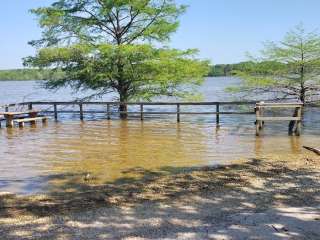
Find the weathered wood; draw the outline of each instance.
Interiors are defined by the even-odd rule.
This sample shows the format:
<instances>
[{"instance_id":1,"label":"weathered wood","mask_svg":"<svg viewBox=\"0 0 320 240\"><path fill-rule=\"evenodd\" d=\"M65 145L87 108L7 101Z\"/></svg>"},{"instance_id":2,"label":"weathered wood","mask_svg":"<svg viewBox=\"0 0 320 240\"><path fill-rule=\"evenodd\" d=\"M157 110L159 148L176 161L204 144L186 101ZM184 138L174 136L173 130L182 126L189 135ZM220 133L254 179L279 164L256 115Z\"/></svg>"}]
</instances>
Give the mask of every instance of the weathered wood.
<instances>
[{"instance_id":1,"label":"weathered wood","mask_svg":"<svg viewBox=\"0 0 320 240\"><path fill-rule=\"evenodd\" d=\"M220 105L218 102L216 105L216 125L219 126L220 122Z\"/></svg>"},{"instance_id":2,"label":"weathered wood","mask_svg":"<svg viewBox=\"0 0 320 240\"><path fill-rule=\"evenodd\" d=\"M301 119L298 117L257 117L257 119L260 123L261 125L261 121L297 121Z\"/></svg>"},{"instance_id":3,"label":"weathered wood","mask_svg":"<svg viewBox=\"0 0 320 240\"><path fill-rule=\"evenodd\" d=\"M224 102L130 102L126 103L116 102L108 102L104 101L100 102L84 102L80 101L66 102L29 102L14 104L9 106L24 105L49 105L54 106L54 111L44 111L42 112L54 114L56 121L58 117L58 113L80 113L80 119L82 120L84 114L89 113L105 113L105 111L98 111L92 110L86 111L80 106L87 105L107 105L107 116L110 120L113 113L121 114L125 114L140 115L140 119L143 120L146 115L171 115L176 114L177 118L177 122L180 122L181 115L205 115L209 114L216 115L216 121L217 127L220 123L220 115L245 114L255 114L252 111L248 112L236 112L232 111L228 112L220 112L220 106L223 105L237 106L238 105L246 105L250 106L254 104L260 107L256 123L259 128L259 133L265 121L296 121L296 134L300 135L301 121L296 118L290 117L276 117L272 118L268 117L263 117L263 108L277 108L284 107L289 108L298 107L302 107L302 103L277 103L263 102L257 103L253 101L246 101ZM192 112L192 111L181 112L180 106L216 106L216 111L202 111L198 112L196 111ZM178 110L169 112L163 111L156 111L144 112L144 105L151 106L171 106L175 105ZM140 106L140 111L118 111L112 112L109 106L118 106L122 104L129 105L135 105ZM65 105L69 106L78 104L80 107L80 111L70 110L63 110L59 111L56 106L61 106Z\"/></svg>"},{"instance_id":4,"label":"weathered wood","mask_svg":"<svg viewBox=\"0 0 320 240\"><path fill-rule=\"evenodd\" d=\"M263 107L282 108L294 108L303 106L303 103L262 103L260 102L255 105Z\"/></svg>"},{"instance_id":5,"label":"weathered wood","mask_svg":"<svg viewBox=\"0 0 320 240\"><path fill-rule=\"evenodd\" d=\"M111 118L110 105L111 104L107 104L107 119L110 120Z\"/></svg>"},{"instance_id":6,"label":"weathered wood","mask_svg":"<svg viewBox=\"0 0 320 240\"><path fill-rule=\"evenodd\" d=\"M84 117L83 108L83 104L79 104L80 114L80 120L83 121Z\"/></svg>"},{"instance_id":7,"label":"weathered wood","mask_svg":"<svg viewBox=\"0 0 320 240\"><path fill-rule=\"evenodd\" d=\"M56 121L58 118L57 104L55 103L53 104L54 110L54 117Z\"/></svg>"},{"instance_id":8,"label":"weathered wood","mask_svg":"<svg viewBox=\"0 0 320 240\"><path fill-rule=\"evenodd\" d=\"M58 102L39 101L35 101L33 102L25 102L11 105L13 106L20 105L26 105L30 103L34 105L54 105L52 104L61 105L77 105L81 103L85 105L108 105L106 104L115 105L119 105L123 104L130 105L139 105L141 104L151 106L159 106L164 105L171 106L179 104L189 106L187 105L194 106L208 106L220 104L221 105L228 105L232 106L237 105L254 105L257 103L254 101L244 101L222 102L127 102L123 103L119 102L111 102L103 101L99 102L95 101L89 102L84 101Z\"/></svg>"},{"instance_id":9,"label":"weathered wood","mask_svg":"<svg viewBox=\"0 0 320 240\"><path fill-rule=\"evenodd\" d=\"M301 134L301 126L302 122L301 124L302 120L301 122L302 116L302 107L300 107L299 109L298 107L297 117L301 119L296 121L296 125L295 134L298 136L302 135Z\"/></svg>"},{"instance_id":10,"label":"weathered wood","mask_svg":"<svg viewBox=\"0 0 320 240\"><path fill-rule=\"evenodd\" d=\"M30 110L32 111L28 111L12 112L0 112L0 115L5 115L3 116L8 115L15 116L19 115L28 114L36 114L40 111Z\"/></svg>"},{"instance_id":11,"label":"weathered wood","mask_svg":"<svg viewBox=\"0 0 320 240\"><path fill-rule=\"evenodd\" d=\"M258 106L257 105L255 109L256 115L256 124L255 122L256 128L256 136L259 136L260 134L260 129L261 131L260 126L260 119L259 121L260 115L260 107Z\"/></svg>"},{"instance_id":12,"label":"weathered wood","mask_svg":"<svg viewBox=\"0 0 320 240\"><path fill-rule=\"evenodd\" d=\"M320 156L320 149L318 149L306 146L304 146L302 147L310 151L311 151Z\"/></svg>"},{"instance_id":13,"label":"weathered wood","mask_svg":"<svg viewBox=\"0 0 320 240\"><path fill-rule=\"evenodd\" d=\"M142 104L140 104L140 118L142 122L144 119L144 105Z\"/></svg>"},{"instance_id":14,"label":"weathered wood","mask_svg":"<svg viewBox=\"0 0 320 240\"><path fill-rule=\"evenodd\" d=\"M6 121L6 127L11 128L14 126L13 120L14 116L12 115L5 115Z\"/></svg>"},{"instance_id":15,"label":"weathered wood","mask_svg":"<svg viewBox=\"0 0 320 240\"><path fill-rule=\"evenodd\" d=\"M18 123L19 127L22 128L24 127L25 123L29 122L31 125L35 125L36 123L36 121L41 120L44 125L47 121L47 117L35 117L33 118L29 118L17 119L12 122L17 123Z\"/></svg>"},{"instance_id":16,"label":"weathered wood","mask_svg":"<svg viewBox=\"0 0 320 240\"><path fill-rule=\"evenodd\" d=\"M46 121L47 119L47 117L36 117L32 118L25 118L12 120L16 123L20 123L25 122L23 123L30 122L39 120Z\"/></svg>"},{"instance_id":17,"label":"weathered wood","mask_svg":"<svg viewBox=\"0 0 320 240\"><path fill-rule=\"evenodd\" d=\"M144 111L143 115L176 115L177 113L176 111L172 112L165 112L167 111L161 112L156 111L158 112L153 111L148 112ZM215 115L218 113L216 112L180 112L180 115ZM254 112L219 112L219 115L250 115L254 114ZM139 114L142 112L138 111L119 111L115 112L110 112L110 114L113 113L125 113L135 115L135 114ZM58 113L71 113L69 114L79 113L79 111L73 110L60 110L62 111L58 111ZM105 111L92 110L90 111L83 111L84 114L101 113L105 113ZM55 112L53 111L51 111L46 110L41 112L51 114Z\"/></svg>"}]
</instances>

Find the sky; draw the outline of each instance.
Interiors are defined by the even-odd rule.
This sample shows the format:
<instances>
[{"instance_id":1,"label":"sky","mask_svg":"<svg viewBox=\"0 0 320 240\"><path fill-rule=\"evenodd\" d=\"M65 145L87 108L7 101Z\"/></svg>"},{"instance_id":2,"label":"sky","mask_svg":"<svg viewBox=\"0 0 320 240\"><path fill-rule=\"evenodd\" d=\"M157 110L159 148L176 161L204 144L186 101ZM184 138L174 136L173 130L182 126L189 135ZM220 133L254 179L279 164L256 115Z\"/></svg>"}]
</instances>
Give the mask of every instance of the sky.
<instances>
[{"instance_id":1,"label":"sky","mask_svg":"<svg viewBox=\"0 0 320 240\"><path fill-rule=\"evenodd\" d=\"M320 19L319 15L320 7L320 0L175 0L180 4L185 4L189 6L187 12L180 18L180 27L177 32L173 35L169 46L181 49L194 48L198 48L200 52L198 57L211 60L213 64L226 63L234 63L247 60L246 51L256 55L261 48L263 41L269 40L276 41L280 41L286 32L298 24L302 22L308 30L312 31L320 28ZM41 38L41 31L34 16L28 10L36 7L49 5L54 0L0 0L0 69L10 69L23 67L21 58L32 55L36 52L32 47L28 45L28 41Z\"/></svg>"}]
</instances>

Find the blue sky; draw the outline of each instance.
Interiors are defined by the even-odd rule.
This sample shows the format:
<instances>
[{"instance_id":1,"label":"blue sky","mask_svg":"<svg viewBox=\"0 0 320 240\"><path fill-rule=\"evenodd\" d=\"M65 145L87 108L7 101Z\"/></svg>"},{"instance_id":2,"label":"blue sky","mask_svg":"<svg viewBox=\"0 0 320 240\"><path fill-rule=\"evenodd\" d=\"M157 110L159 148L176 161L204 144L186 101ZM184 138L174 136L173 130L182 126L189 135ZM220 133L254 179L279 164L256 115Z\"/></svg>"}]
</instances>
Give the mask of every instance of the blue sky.
<instances>
[{"instance_id":1,"label":"blue sky","mask_svg":"<svg viewBox=\"0 0 320 240\"><path fill-rule=\"evenodd\" d=\"M189 5L188 11L181 19L181 25L178 31L172 38L170 46L183 49L188 48L198 48L200 51L200 57L209 59L214 63L232 63L246 60L246 51L256 54L261 47L261 43L266 40L280 40L288 30L302 21L308 30L312 30L320 28L320 20L319 16L320 6L320 0L177 0L177 2ZM0 69L18 68L22 66L21 58L34 54L34 49L27 44L28 41L39 38L41 33L34 16L30 14L28 10L35 7L47 5L54 0L1 0L0 17Z\"/></svg>"}]
</instances>

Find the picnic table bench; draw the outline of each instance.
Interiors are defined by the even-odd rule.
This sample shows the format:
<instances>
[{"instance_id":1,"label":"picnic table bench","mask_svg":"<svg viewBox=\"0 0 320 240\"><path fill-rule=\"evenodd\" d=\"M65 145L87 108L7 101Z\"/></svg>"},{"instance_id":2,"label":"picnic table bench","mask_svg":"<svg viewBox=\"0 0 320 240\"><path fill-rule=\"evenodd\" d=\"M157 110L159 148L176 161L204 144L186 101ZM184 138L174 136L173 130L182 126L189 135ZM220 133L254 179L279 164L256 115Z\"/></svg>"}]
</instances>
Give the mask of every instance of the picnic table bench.
<instances>
[{"instance_id":1,"label":"picnic table bench","mask_svg":"<svg viewBox=\"0 0 320 240\"><path fill-rule=\"evenodd\" d=\"M295 133L298 137L301 133L301 129L302 113L303 103L299 102L295 103L270 103L261 102L257 103L255 108L256 116L256 135L258 136L260 135L260 131L264 126L264 122L267 121L289 121L289 134L292 135L294 131ZM272 109L276 108L283 109L288 109L292 108L295 109L293 116L272 116L270 117L264 116L264 110L267 108Z\"/></svg>"},{"instance_id":2,"label":"picnic table bench","mask_svg":"<svg viewBox=\"0 0 320 240\"><path fill-rule=\"evenodd\" d=\"M47 118L42 116L38 116L39 111L35 110L27 110L29 111L11 112L0 112L0 115L4 115L3 116L6 122L6 126L9 127L13 127L14 125L14 123L18 123L20 127L23 127L25 122L30 122L31 124L35 124L37 120L41 120L44 122L46 122ZM26 114L29 117L25 117Z\"/></svg>"}]
</instances>

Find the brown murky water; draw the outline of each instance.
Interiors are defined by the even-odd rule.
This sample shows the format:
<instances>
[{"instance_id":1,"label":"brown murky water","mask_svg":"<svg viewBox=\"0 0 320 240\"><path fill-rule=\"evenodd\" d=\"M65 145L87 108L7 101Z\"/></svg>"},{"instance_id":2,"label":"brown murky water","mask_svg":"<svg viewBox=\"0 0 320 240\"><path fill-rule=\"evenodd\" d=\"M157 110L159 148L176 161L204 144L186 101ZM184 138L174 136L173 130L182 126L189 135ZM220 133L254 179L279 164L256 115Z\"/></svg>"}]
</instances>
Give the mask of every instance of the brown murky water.
<instances>
[{"instance_id":1,"label":"brown murky water","mask_svg":"<svg viewBox=\"0 0 320 240\"><path fill-rule=\"evenodd\" d=\"M235 160L253 158L271 157L276 160L285 158L293 160L303 155L302 145L312 145L320 140L318 136L307 134L300 137L288 137L285 131L275 137L267 134L257 139L254 135L254 127L249 125L241 127L229 126L223 126L218 130L213 123L188 121L178 124L173 120L153 119L142 122L137 120L122 121L118 120L110 121L90 121L82 123L78 121L68 121L60 123L49 122L48 126L27 127L23 129L0 129L0 150L1 154L0 163L1 172L0 181L0 191L11 191L25 194L50 191L59 180L65 181L67 176L85 176L87 172L95 179L95 183L104 183L137 176L134 169L155 170L170 167L176 168L208 165L227 164Z\"/></svg>"},{"instance_id":2,"label":"brown murky water","mask_svg":"<svg viewBox=\"0 0 320 240\"><path fill-rule=\"evenodd\" d=\"M302 137L287 137L287 123L274 123L266 125L265 134L261 137L255 138L254 115L221 115L221 129L216 129L214 116L182 116L182 123L176 124L174 116L155 116L142 122L136 119L126 121L114 120L110 121L104 120L106 115L85 115L86 122L80 123L78 115L59 115L60 123L50 122L44 128L41 124L34 128L27 126L23 129L0 129L0 192L9 191L26 194L49 191L64 185L58 184L71 180L83 181L83 177L89 172L95 183L113 182L125 178L138 177L140 171L174 169L178 170L185 167L224 164L243 159L268 157L275 160L286 159L294 161L307 153L302 150L302 145L320 147L320 108L308 108L305 113L305 120ZM12 102L39 100L71 100L82 95L72 95L70 89L62 89L57 92L52 92L39 88L37 82L14 82L0 82L0 105L7 103L8 99ZM225 93L224 89L229 86L233 86L239 83L239 78L208 78L200 89L204 96L204 101L230 101L234 100L232 95ZM189 109L186 111L205 111L209 109ZM104 97L104 100L114 100L112 95ZM92 119L101 121L86 121ZM159 111L157 108L149 110ZM82 93L86 95L91 93Z\"/></svg>"}]
</instances>

